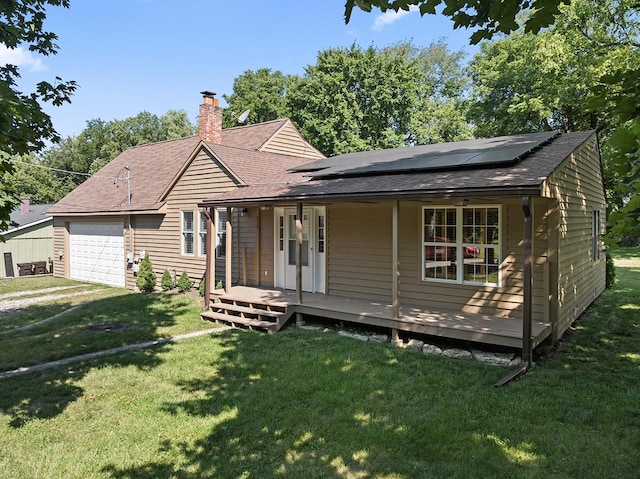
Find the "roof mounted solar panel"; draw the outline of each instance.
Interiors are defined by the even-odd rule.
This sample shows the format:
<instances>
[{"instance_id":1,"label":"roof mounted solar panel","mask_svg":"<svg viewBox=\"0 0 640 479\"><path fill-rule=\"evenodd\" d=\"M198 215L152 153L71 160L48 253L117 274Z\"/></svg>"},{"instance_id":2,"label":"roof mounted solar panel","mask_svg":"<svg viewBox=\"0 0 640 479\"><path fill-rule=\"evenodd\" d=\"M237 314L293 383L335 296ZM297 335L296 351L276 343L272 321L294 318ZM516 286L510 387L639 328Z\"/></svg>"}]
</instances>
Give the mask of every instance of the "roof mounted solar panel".
<instances>
[{"instance_id":1,"label":"roof mounted solar panel","mask_svg":"<svg viewBox=\"0 0 640 479\"><path fill-rule=\"evenodd\" d=\"M315 179L395 174L436 170L442 171L466 168L481 168L516 164L525 156L551 141L561 133L555 132L543 132L484 139L372 151L351 153L307 163L290 171L306 172Z\"/></svg>"}]
</instances>

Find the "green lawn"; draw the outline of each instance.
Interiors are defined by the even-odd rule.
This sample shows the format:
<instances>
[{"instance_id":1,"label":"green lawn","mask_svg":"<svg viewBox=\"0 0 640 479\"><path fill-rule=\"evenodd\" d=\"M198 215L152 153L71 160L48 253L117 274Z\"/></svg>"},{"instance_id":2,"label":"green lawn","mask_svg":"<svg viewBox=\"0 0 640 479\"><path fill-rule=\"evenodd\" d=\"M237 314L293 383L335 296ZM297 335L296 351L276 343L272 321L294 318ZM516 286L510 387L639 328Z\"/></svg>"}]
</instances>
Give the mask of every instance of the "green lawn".
<instances>
[{"instance_id":1,"label":"green lawn","mask_svg":"<svg viewBox=\"0 0 640 479\"><path fill-rule=\"evenodd\" d=\"M507 371L501 368L348 339L337 335L291 328L276 335L234 330L100 359L63 368L0 380L0 477L5 478L345 478L627 478L638 477L640 457L640 259L638 252L618 251L617 286L605 292L558 348L524 376L502 389L491 385ZM179 296L126 294L102 302L102 313L140 328L149 336L161 336L168 331L193 329L199 320ZM39 343L55 342L55 328L40 334ZM36 340L3 358L14 357L39 346ZM8 341L0 334L0 349L8 348Z\"/></svg>"}]
</instances>

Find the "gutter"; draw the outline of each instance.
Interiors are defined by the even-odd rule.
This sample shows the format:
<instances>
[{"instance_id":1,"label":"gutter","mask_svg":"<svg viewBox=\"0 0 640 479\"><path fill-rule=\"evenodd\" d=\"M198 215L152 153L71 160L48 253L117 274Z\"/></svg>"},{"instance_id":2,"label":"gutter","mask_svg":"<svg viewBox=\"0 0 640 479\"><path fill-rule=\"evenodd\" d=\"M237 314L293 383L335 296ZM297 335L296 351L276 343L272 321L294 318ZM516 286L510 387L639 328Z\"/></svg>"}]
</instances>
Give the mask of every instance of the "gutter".
<instances>
[{"instance_id":1,"label":"gutter","mask_svg":"<svg viewBox=\"0 0 640 479\"><path fill-rule=\"evenodd\" d=\"M521 196L541 196L540 184L531 186L515 187L508 187L503 189L489 188L468 189L463 191L450 189L446 190L389 191L382 193L350 193L306 195L276 196L252 198L210 199L198 203L198 207L247 206L256 206L280 204L288 204L300 202L315 204L325 204L329 202L381 201L392 199L412 200L435 199L443 199L487 197L494 198Z\"/></svg>"}]
</instances>

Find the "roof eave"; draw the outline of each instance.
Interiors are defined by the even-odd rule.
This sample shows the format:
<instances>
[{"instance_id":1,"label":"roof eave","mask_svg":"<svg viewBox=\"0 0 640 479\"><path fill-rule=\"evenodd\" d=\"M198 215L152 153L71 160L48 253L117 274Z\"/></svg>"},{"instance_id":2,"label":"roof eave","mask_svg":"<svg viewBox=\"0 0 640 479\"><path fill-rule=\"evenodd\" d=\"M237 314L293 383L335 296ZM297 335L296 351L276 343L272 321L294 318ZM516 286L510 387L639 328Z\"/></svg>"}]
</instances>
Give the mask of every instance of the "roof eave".
<instances>
[{"instance_id":1,"label":"roof eave","mask_svg":"<svg viewBox=\"0 0 640 479\"><path fill-rule=\"evenodd\" d=\"M540 185L525 186L497 188L477 188L461 190L456 189L442 190L429 190L377 192L368 193L307 195L279 195L268 197L237 199L206 200L198 204L198 207L239 206L257 206L269 204L313 203L384 201L393 199L406 200L435 199L443 199L488 197L503 198L508 197L541 196Z\"/></svg>"}]
</instances>

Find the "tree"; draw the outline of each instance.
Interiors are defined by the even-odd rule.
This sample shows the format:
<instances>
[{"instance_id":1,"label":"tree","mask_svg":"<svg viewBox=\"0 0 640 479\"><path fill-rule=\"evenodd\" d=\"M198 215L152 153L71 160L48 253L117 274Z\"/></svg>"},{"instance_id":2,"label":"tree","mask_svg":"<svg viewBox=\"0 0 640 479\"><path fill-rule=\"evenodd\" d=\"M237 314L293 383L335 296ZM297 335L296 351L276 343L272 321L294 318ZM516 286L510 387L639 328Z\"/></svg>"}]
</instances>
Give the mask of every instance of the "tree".
<instances>
[{"instance_id":1,"label":"tree","mask_svg":"<svg viewBox=\"0 0 640 479\"><path fill-rule=\"evenodd\" d=\"M10 158L19 155L24 155L41 150L47 141L58 141L59 137L52 124L51 119L43 110L40 102L49 102L57 107L68 101L78 85L73 81L64 81L56 76L54 84L43 80L37 84L35 92L25 94L19 90L16 82L20 75L17 65L8 64L0 67L0 231L7 228L11 210L18 204L18 198L8 181L8 176L15 170ZM2 3L0 7L0 44L9 49L26 48L30 51L47 56L58 53L57 35L44 29L47 7L52 6L69 7L69 0L18 0Z\"/></svg>"},{"instance_id":2,"label":"tree","mask_svg":"<svg viewBox=\"0 0 640 479\"><path fill-rule=\"evenodd\" d=\"M530 13L524 25L525 32L536 33L554 23L555 18L560 12L559 7L563 4L569 4L571 0L441 0L346 0L345 7L345 22L349 23L354 5L369 13L373 7L379 8L382 12L389 10L397 11L401 10L408 11L412 8L417 8L422 15L429 14L436 14L436 8L443 4L442 14L451 18L454 23L454 28L466 27L474 30L470 37L471 43L475 44L484 39L491 39L495 34L502 33L507 34L520 28L517 19L519 13L526 10Z\"/></svg>"},{"instance_id":3,"label":"tree","mask_svg":"<svg viewBox=\"0 0 640 479\"><path fill-rule=\"evenodd\" d=\"M596 112L588 107L587 103L593 89L598 83L602 67L602 56L594 54L583 39L550 30L535 35L519 31L498 40L481 44L481 53L476 55L470 65L473 87L467 115L477 128L476 133L482 137L553 130L570 131L589 129L601 126Z\"/></svg>"},{"instance_id":4,"label":"tree","mask_svg":"<svg viewBox=\"0 0 640 479\"><path fill-rule=\"evenodd\" d=\"M148 253L146 253L140 264L136 279L136 285L141 292L154 292L157 281L156 275L153 269L153 266Z\"/></svg>"},{"instance_id":5,"label":"tree","mask_svg":"<svg viewBox=\"0 0 640 479\"><path fill-rule=\"evenodd\" d=\"M453 106L464 89L465 84L463 71L459 64L461 53L450 53L444 43L434 43L428 48L419 48L406 41L381 50L371 46L364 50L354 44L349 48L336 48L319 52L316 65L308 66L303 77L287 95L292 118L305 137L327 156L349 152L388 148L466 138L471 135L469 126Z\"/></svg>"},{"instance_id":6,"label":"tree","mask_svg":"<svg viewBox=\"0 0 640 479\"><path fill-rule=\"evenodd\" d=\"M137 145L189 136L195 134L195 128L188 120L187 113L183 110L176 111L171 110L161 117L145 112L123 120L115 120L108 122L98 119L89 120L85 129L78 136L65 138L59 144L49 148L42 153L26 162L31 164L18 163L16 173L10 183L20 195L26 195L40 201L58 201L86 179L90 174L94 173L126 149Z\"/></svg>"},{"instance_id":7,"label":"tree","mask_svg":"<svg viewBox=\"0 0 640 479\"><path fill-rule=\"evenodd\" d=\"M286 75L279 71L272 72L269 68L262 68L256 71L247 70L233 81L233 93L229 95L221 95L228 105L223 112L223 127L228 128L238 126L238 119L243 112L249 109L249 114L244 123L249 124L260 123L290 116L287 100L287 94L292 86L299 78L293 75Z\"/></svg>"},{"instance_id":8,"label":"tree","mask_svg":"<svg viewBox=\"0 0 640 479\"><path fill-rule=\"evenodd\" d=\"M473 30L469 40L474 44L483 39L490 39L497 33L508 34L521 28L518 17L524 15L523 29L525 33L537 33L559 21L560 28L571 29L580 33L589 43L592 51L610 51L617 62L599 77L599 84L591 89L590 109L600 109L600 115L615 129L602 151L610 155L608 163L616 170L607 174L616 178L621 183L614 188L622 187L627 193L613 210L608 220L611 226L610 239L632 243L640 241L640 67L638 57L640 48L639 33L640 4L635 0L505 0L499 2L490 0L345 0L345 22L349 21L354 5L368 12L374 7L383 10L408 10L412 7L418 8L422 15L436 13L436 7L444 4L442 14L454 20L454 28L465 27Z\"/></svg>"}]
</instances>

